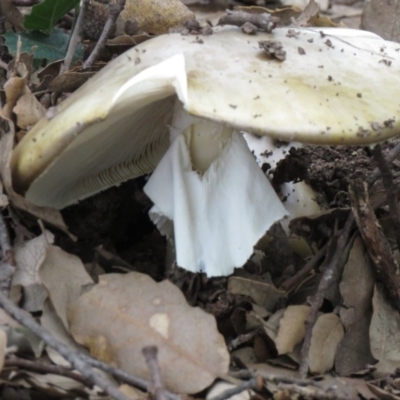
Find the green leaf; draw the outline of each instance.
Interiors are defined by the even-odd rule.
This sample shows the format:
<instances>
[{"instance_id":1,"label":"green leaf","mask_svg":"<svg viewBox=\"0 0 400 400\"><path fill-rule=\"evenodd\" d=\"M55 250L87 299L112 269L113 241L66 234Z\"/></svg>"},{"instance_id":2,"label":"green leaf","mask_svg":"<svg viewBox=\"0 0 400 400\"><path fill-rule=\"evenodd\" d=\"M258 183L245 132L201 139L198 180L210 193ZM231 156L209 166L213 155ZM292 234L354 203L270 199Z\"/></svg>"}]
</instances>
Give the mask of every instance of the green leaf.
<instances>
[{"instance_id":1,"label":"green leaf","mask_svg":"<svg viewBox=\"0 0 400 400\"><path fill-rule=\"evenodd\" d=\"M38 30L50 33L57 22L60 18L68 12L79 4L79 0L45 0L41 3L33 6L31 14L26 16L24 20L24 28L31 30Z\"/></svg>"},{"instance_id":2,"label":"green leaf","mask_svg":"<svg viewBox=\"0 0 400 400\"><path fill-rule=\"evenodd\" d=\"M47 35L41 32L36 31L19 33L18 34L10 30L4 35L9 52L14 55L17 50L18 35L21 37L22 45L21 52L27 52L34 55L34 60L47 60L48 63L65 58L69 40L69 35L65 33L59 28L55 28L51 34L52 35ZM83 46L78 45L73 59L83 59Z\"/></svg>"}]
</instances>

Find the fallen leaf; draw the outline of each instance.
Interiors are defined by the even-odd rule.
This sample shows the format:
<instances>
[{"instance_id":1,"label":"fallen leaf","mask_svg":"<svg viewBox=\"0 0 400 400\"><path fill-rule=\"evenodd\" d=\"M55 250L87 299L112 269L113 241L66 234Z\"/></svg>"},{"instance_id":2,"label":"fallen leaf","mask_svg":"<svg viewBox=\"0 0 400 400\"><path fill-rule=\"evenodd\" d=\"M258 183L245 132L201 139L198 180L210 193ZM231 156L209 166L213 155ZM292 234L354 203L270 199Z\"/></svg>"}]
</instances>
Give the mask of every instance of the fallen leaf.
<instances>
[{"instance_id":1,"label":"fallen leaf","mask_svg":"<svg viewBox=\"0 0 400 400\"><path fill-rule=\"evenodd\" d=\"M394 372L396 368L400 368L400 350L398 344L400 341L400 318L399 314L388 302L385 297L383 287L376 284L373 299L373 312L370 329L370 340L372 356L380 362L374 366L377 370L373 373L375 377L382 377Z\"/></svg>"},{"instance_id":2,"label":"fallen leaf","mask_svg":"<svg viewBox=\"0 0 400 400\"><path fill-rule=\"evenodd\" d=\"M67 330L69 329L69 324L67 318L67 309L71 302L80 296L82 292L82 287L93 283L82 262L77 256L70 254L55 246L50 246L47 251L46 257L41 266L39 273L41 281L46 288L54 308Z\"/></svg>"},{"instance_id":3,"label":"fallen leaf","mask_svg":"<svg viewBox=\"0 0 400 400\"><path fill-rule=\"evenodd\" d=\"M289 306L285 311L282 318L280 320L279 329L275 340L275 344L279 354L287 354L293 351L296 345L303 340L305 333L305 321L310 311L310 307L305 305L296 305L292 306Z\"/></svg>"},{"instance_id":4,"label":"fallen leaf","mask_svg":"<svg viewBox=\"0 0 400 400\"><path fill-rule=\"evenodd\" d=\"M231 352L231 357L237 359L238 359L245 365L253 364L258 362L258 361L254 352L254 348L248 346L246 347L242 347L238 349Z\"/></svg>"},{"instance_id":5,"label":"fallen leaf","mask_svg":"<svg viewBox=\"0 0 400 400\"><path fill-rule=\"evenodd\" d=\"M227 390L237 388L235 387L237 386L230 383L222 382L218 382L212 386L208 392L206 398L206 400L210 400L217 396L218 396ZM241 391L241 392L229 397L230 400L250 400L255 394L253 391L249 390L245 391Z\"/></svg>"},{"instance_id":6,"label":"fallen leaf","mask_svg":"<svg viewBox=\"0 0 400 400\"><path fill-rule=\"evenodd\" d=\"M278 335L279 326L279 322L283 316L283 313L286 311L282 308L276 312L268 318L268 321L264 321L263 319L258 316L256 316L260 324L264 329L265 333L273 340L275 340L277 333Z\"/></svg>"},{"instance_id":7,"label":"fallen leaf","mask_svg":"<svg viewBox=\"0 0 400 400\"><path fill-rule=\"evenodd\" d=\"M15 106L19 98L28 90L27 87L28 72L26 68L22 76L13 76L7 80L3 88L5 93L6 101L4 105L1 110L1 116L6 119L12 119L12 110Z\"/></svg>"},{"instance_id":8,"label":"fallen leaf","mask_svg":"<svg viewBox=\"0 0 400 400\"><path fill-rule=\"evenodd\" d=\"M43 305L42 315L40 318L40 322L43 328L50 332L54 338L55 338L66 345L72 350L79 353L88 354L87 349L80 345L76 343L69 332L65 328L63 323L58 315L55 310L49 298L47 298ZM54 349L48 346L47 345L46 350L49 357L54 364L63 366L70 367L70 363L59 353Z\"/></svg>"},{"instance_id":9,"label":"fallen leaf","mask_svg":"<svg viewBox=\"0 0 400 400\"><path fill-rule=\"evenodd\" d=\"M373 271L370 258L360 237L355 239L342 275L342 279L339 286L343 301L343 306L340 311L340 315L343 325L347 328L365 316L367 312L371 311L372 307L371 301L374 288L375 279L375 275ZM353 289L357 286L357 290Z\"/></svg>"},{"instance_id":10,"label":"fallen leaf","mask_svg":"<svg viewBox=\"0 0 400 400\"><path fill-rule=\"evenodd\" d=\"M341 321L346 330L345 335L338 348L335 359L335 370L340 376L345 376L362 369L369 364L375 363L370 350L369 337L369 328L372 315L372 297L375 280L370 258L360 237L355 239L342 275L342 279L339 286L343 301L343 305L340 309L340 315ZM356 286L357 290L353 290Z\"/></svg>"},{"instance_id":11,"label":"fallen leaf","mask_svg":"<svg viewBox=\"0 0 400 400\"><path fill-rule=\"evenodd\" d=\"M328 313L320 316L317 320L313 328L309 353L309 368L311 373L322 374L332 369L334 362L337 347L344 335L344 329L340 321L340 319L336 314Z\"/></svg>"},{"instance_id":12,"label":"fallen leaf","mask_svg":"<svg viewBox=\"0 0 400 400\"><path fill-rule=\"evenodd\" d=\"M292 25L298 27L303 26L307 26L307 25L309 21L312 17L318 16L320 10L320 6L319 3L314 0L310 0L301 13L293 22Z\"/></svg>"},{"instance_id":13,"label":"fallen leaf","mask_svg":"<svg viewBox=\"0 0 400 400\"><path fill-rule=\"evenodd\" d=\"M40 277L39 276L39 270L46 257L49 246L53 243L54 237L50 232L44 231L41 235L20 245L15 246L15 251L16 269L12 281L12 289L14 293L18 286L23 288L24 298L23 308L28 311L41 311L44 299L47 295L45 290L42 286Z\"/></svg>"},{"instance_id":14,"label":"fallen leaf","mask_svg":"<svg viewBox=\"0 0 400 400\"><path fill-rule=\"evenodd\" d=\"M3 15L5 19L6 23L5 29L7 30L11 28L11 26L17 31L23 30L23 16L17 7L13 5L12 0L0 0L0 7Z\"/></svg>"},{"instance_id":15,"label":"fallen leaf","mask_svg":"<svg viewBox=\"0 0 400 400\"><path fill-rule=\"evenodd\" d=\"M139 390L139 389L133 387L126 384L122 384L119 388L119 389L128 399L133 400L140 400L138 399L147 400L148 398L148 394Z\"/></svg>"},{"instance_id":16,"label":"fallen leaf","mask_svg":"<svg viewBox=\"0 0 400 400\"><path fill-rule=\"evenodd\" d=\"M35 96L31 93L25 93L18 99L14 108L13 109L14 114L17 116L17 124L20 129L26 129L31 126L32 126L42 118L45 114L45 109L40 103Z\"/></svg>"},{"instance_id":17,"label":"fallen leaf","mask_svg":"<svg viewBox=\"0 0 400 400\"><path fill-rule=\"evenodd\" d=\"M23 387L32 387L38 390L42 394L43 398L64 398L68 397L69 391L72 391L78 395L75 397L86 396L85 389L83 384L71 378L59 375L48 373L44 374L27 371L24 371L19 378L13 380L15 385L20 385Z\"/></svg>"},{"instance_id":18,"label":"fallen leaf","mask_svg":"<svg viewBox=\"0 0 400 400\"><path fill-rule=\"evenodd\" d=\"M375 360L371 354L369 332L372 314L372 311L347 328L343 339L340 343L337 350L335 358L335 372L342 376L347 376L360 370L364 369L366 365L371 365L375 363Z\"/></svg>"},{"instance_id":19,"label":"fallen leaf","mask_svg":"<svg viewBox=\"0 0 400 400\"><path fill-rule=\"evenodd\" d=\"M180 393L196 393L207 387L219 376L228 373L229 357L223 337L219 334L214 317L197 308L190 307L177 287L167 281L156 283L147 275L133 272L126 274L110 274L101 276L98 284L71 304L68 314L72 334L78 342L90 348L92 354L102 360L113 364L136 376L149 379L149 373L141 351L144 346L156 346L158 350L158 359L164 384L170 390Z\"/></svg>"},{"instance_id":20,"label":"fallen leaf","mask_svg":"<svg viewBox=\"0 0 400 400\"><path fill-rule=\"evenodd\" d=\"M255 303L263 307L268 311L272 311L276 306L277 302L283 300L287 296L286 292L279 290L272 284L241 277L233 276L228 281L228 289L231 293L236 294L246 295L252 298Z\"/></svg>"},{"instance_id":21,"label":"fallen leaf","mask_svg":"<svg viewBox=\"0 0 400 400\"><path fill-rule=\"evenodd\" d=\"M398 13L399 5L399 0L366 0L364 4L364 8L361 19L361 29L376 33L384 39L399 42L400 38L399 11Z\"/></svg>"}]
</instances>

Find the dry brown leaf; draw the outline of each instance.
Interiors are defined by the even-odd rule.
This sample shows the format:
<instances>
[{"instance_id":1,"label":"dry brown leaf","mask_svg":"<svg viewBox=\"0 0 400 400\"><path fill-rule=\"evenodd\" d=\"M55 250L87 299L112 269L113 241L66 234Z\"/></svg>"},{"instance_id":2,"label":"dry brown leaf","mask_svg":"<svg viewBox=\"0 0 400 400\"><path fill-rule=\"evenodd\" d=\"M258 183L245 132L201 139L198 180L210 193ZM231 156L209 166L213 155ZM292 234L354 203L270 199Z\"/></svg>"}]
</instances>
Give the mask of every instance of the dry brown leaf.
<instances>
[{"instance_id":1,"label":"dry brown leaf","mask_svg":"<svg viewBox=\"0 0 400 400\"><path fill-rule=\"evenodd\" d=\"M232 293L237 294L246 295L252 298L255 303L265 308L266 310L271 311L276 308L276 304L287 296L286 292L279 290L272 284L241 277L233 276L228 281L228 290Z\"/></svg>"},{"instance_id":2,"label":"dry brown leaf","mask_svg":"<svg viewBox=\"0 0 400 400\"><path fill-rule=\"evenodd\" d=\"M373 32L385 39L388 40L400 42L399 5L399 0L366 0L361 20L361 29Z\"/></svg>"},{"instance_id":3,"label":"dry brown leaf","mask_svg":"<svg viewBox=\"0 0 400 400\"><path fill-rule=\"evenodd\" d=\"M282 318L285 311L284 309L281 309L277 311L267 320L269 321L265 321L259 317L259 321L264 329L264 330L268 337L272 339L274 341L279 330L279 326L281 318Z\"/></svg>"},{"instance_id":4,"label":"dry brown leaf","mask_svg":"<svg viewBox=\"0 0 400 400\"><path fill-rule=\"evenodd\" d=\"M353 373L364 369L367 364L373 365L376 362L371 353L370 346L369 331L372 313L370 311L365 317L360 319L348 328L343 339L340 343L337 350L335 358L335 371L341 376L347 376Z\"/></svg>"},{"instance_id":5,"label":"dry brown leaf","mask_svg":"<svg viewBox=\"0 0 400 400\"><path fill-rule=\"evenodd\" d=\"M67 253L58 247L54 246L50 246L45 259L41 265L39 273L41 281L48 291L49 297L53 305L55 310L68 331L69 327L67 317L67 308L72 301L79 297L82 292L82 287L89 284L93 283L82 262L77 256Z\"/></svg>"},{"instance_id":6,"label":"dry brown leaf","mask_svg":"<svg viewBox=\"0 0 400 400\"><path fill-rule=\"evenodd\" d=\"M320 5L314 0L310 0L299 16L293 21L293 25L298 27L303 26L307 26L308 23L311 18L317 16L319 13L320 9Z\"/></svg>"},{"instance_id":7,"label":"dry brown leaf","mask_svg":"<svg viewBox=\"0 0 400 400\"><path fill-rule=\"evenodd\" d=\"M313 328L309 353L309 368L312 373L323 374L332 369L334 362L337 347L344 335L344 329L340 321L340 319L336 314L328 313L320 316L317 320Z\"/></svg>"},{"instance_id":8,"label":"dry brown leaf","mask_svg":"<svg viewBox=\"0 0 400 400\"><path fill-rule=\"evenodd\" d=\"M131 400L138 400L142 399L143 400L147 400L148 398L148 394L139 390L139 389L133 387L126 384L122 384L124 385L119 386L119 390L126 396Z\"/></svg>"},{"instance_id":9,"label":"dry brown leaf","mask_svg":"<svg viewBox=\"0 0 400 400\"><path fill-rule=\"evenodd\" d=\"M375 365L376 370L373 376L380 377L393 373L395 369L400 367L400 350L399 346L400 338L400 314L385 300L384 290L381 285L376 285L373 298L373 314L370 327L370 340L372 356L380 362Z\"/></svg>"},{"instance_id":10,"label":"dry brown leaf","mask_svg":"<svg viewBox=\"0 0 400 400\"><path fill-rule=\"evenodd\" d=\"M43 328L44 328L52 334L52 336L69 347L72 350L84 354L88 353L87 349L80 345L76 343L72 337L69 333L65 328L63 323L60 318L57 314L50 300L48 298L44 301L42 315L40 318L40 322ZM70 363L59 353L51 347L47 346L46 351L51 361L57 365L65 366L70 368Z\"/></svg>"},{"instance_id":11,"label":"dry brown leaf","mask_svg":"<svg viewBox=\"0 0 400 400\"><path fill-rule=\"evenodd\" d=\"M242 347L238 349L231 352L231 357L233 357L236 359L238 359L245 365L253 364L258 362L259 361L256 357L254 350L252 347L246 346L248 347Z\"/></svg>"},{"instance_id":12,"label":"dry brown leaf","mask_svg":"<svg viewBox=\"0 0 400 400\"><path fill-rule=\"evenodd\" d=\"M370 350L369 337L369 329L372 313L372 296L375 279L370 259L361 239L357 237L354 242L342 275L342 280L340 284L340 290L343 300L343 306L340 310L340 315L341 321L346 329L345 335L338 348L335 359L335 371L342 376L345 376L362 369L368 364L372 364L374 361Z\"/></svg>"},{"instance_id":13,"label":"dry brown leaf","mask_svg":"<svg viewBox=\"0 0 400 400\"><path fill-rule=\"evenodd\" d=\"M368 382L366 382L366 384L369 390L374 394L376 399L391 400L399 400L399 396L395 394L381 388L375 385Z\"/></svg>"},{"instance_id":14,"label":"dry brown leaf","mask_svg":"<svg viewBox=\"0 0 400 400\"><path fill-rule=\"evenodd\" d=\"M17 7L13 5L12 0L0 0L0 6L3 16L5 17L6 23L5 29L7 30L13 27L15 31L20 31L24 29L23 26L23 16Z\"/></svg>"},{"instance_id":15,"label":"dry brown leaf","mask_svg":"<svg viewBox=\"0 0 400 400\"><path fill-rule=\"evenodd\" d=\"M219 376L228 373L229 357L223 337L219 334L214 317L197 308L190 307L177 287L167 281L156 283L147 275L133 272L126 274L110 274L100 277L99 283L71 304L68 314L72 334L78 342L89 347L93 355L103 360L117 365L129 373L149 380L149 373L141 351L144 346L157 346L159 364L161 368L163 380L167 388L177 393L196 393L207 387Z\"/></svg>"},{"instance_id":16,"label":"dry brown leaf","mask_svg":"<svg viewBox=\"0 0 400 400\"><path fill-rule=\"evenodd\" d=\"M310 311L310 307L305 305L295 305L293 306L289 306L285 311L282 318L280 320L279 329L276 337L275 338L275 344L279 354L287 354L293 351L296 345L303 340L305 332L305 321Z\"/></svg>"},{"instance_id":17,"label":"dry brown leaf","mask_svg":"<svg viewBox=\"0 0 400 400\"><path fill-rule=\"evenodd\" d=\"M1 110L1 116L6 119L12 119L12 110L15 106L19 98L26 92L27 86L26 87L28 74L26 69L24 76L20 77L18 76L10 77L4 85L4 90L6 98L6 101L4 105Z\"/></svg>"},{"instance_id":18,"label":"dry brown leaf","mask_svg":"<svg viewBox=\"0 0 400 400\"><path fill-rule=\"evenodd\" d=\"M346 329L370 312L372 308L372 302L371 302L375 280L375 275L373 271L370 258L360 237L355 239L342 275L342 279L339 286L343 301L343 306L340 311L341 320Z\"/></svg>"},{"instance_id":19,"label":"dry brown leaf","mask_svg":"<svg viewBox=\"0 0 400 400\"><path fill-rule=\"evenodd\" d=\"M53 243L54 237L50 232L44 230L43 234L20 245L15 246L15 250L16 270L13 277L12 284L12 290L15 294L19 287L23 287L24 299L23 308L28 311L41 311L42 309L43 302L47 295L45 289L42 287L39 275L39 270L46 257L49 246Z\"/></svg>"},{"instance_id":20,"label":"dry brown leaf","mask_svg":"<svg viewBox=\"0 0 400 400\"><path fill-rule=\"evenodd\" d=\"M159 34L167 33L170 28L180 25L187 21L195 18L193 13L183 4L178 0L127 0L125 7L120 16L123 22L135 20L138 22L139 28L142 31L158 35Z\"/></svg>"},{"instance_id":21,"label":"dry brown leaf","mask_svg":"<svg viewBox=\"0 0 400 400\"><path fill-rule=\"evenodd\" d=\"M61 93L64 92L72 92L76 90L81 86L91 77L95 75L95 71L84 72L84 71L80 72L68 71L59 75L52 80L49 85L48 88L49 91Z\"/></svg>"},{"instance_id":22,"label":"dry brown leaf","mask_svg":"<svg viewBox=\"0 0 400 400\"><path fill-rule=\"evenodd\" d=\"M80 398L79 394L86 397L85 388L83 384L71 378L63 376L48 373L44 374L28 371L24 371L18 375L18 379L13 379L14 384L36 389L42 393L43 398L68 398L70 395L69 391L73 391L76 395L74 396Z\"/></svg>"},{"instance_id":23,"label":"dry brown leaf","mask_svg":"<svg viewBox=\"0 0 400 400\"><path fill-rule=\"evenodd\" d=\"M45 115L45 109L40 103L35 96L31 93L24 93L17 101L13 111L17 117L17 124L20 129L26 129L34 124Z\"/></svg>"},{"instance_id":24,"label":"dry brown leaf","mask_svg":"<svg viewBox=\"0 0 400 400\"><path fill-rule=\"evenodd\" d=\"M215 397L223 393L223 392L227 390L236 388L236 386L230 383L224 382L216 382L210 389L207 394L206 399L207 400L213 399ZM248 390L249 391L243 391L239 393L229 397L230 400L249 400L256 394L252 391Z\"/></svg>"}]
</instances>

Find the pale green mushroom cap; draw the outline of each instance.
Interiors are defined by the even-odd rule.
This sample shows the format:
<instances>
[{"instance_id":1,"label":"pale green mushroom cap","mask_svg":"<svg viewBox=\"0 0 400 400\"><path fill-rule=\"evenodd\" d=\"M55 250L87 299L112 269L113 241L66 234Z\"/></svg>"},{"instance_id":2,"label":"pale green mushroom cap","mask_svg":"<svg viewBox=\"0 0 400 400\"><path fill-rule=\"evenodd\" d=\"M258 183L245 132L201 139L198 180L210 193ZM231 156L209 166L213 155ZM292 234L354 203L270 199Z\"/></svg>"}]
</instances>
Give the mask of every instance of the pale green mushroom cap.
<instances>
[{"instance_id":1,"label":"pale green mushroom cap","mask_svg":"<svg viewBox=\"0 0 400 400\"><path fill-rule=\"evenodd\" d=\"M276 29L271 33L260 33L250 36L233 27L216 29L213 35L196 37L191 35L171 34L158 37L139 45L118 57L37 124L15 148L12 161L13 178L16 188L35 204L61 208L128 179L151 172L169 147L168 125L172 119L172 111L177 96L189 113L261 135L268 135L281 140L321 144L363 144L381 141L399 133L400 97L400 44L389 42L369 33L344 29L295 29L296 35L290 35L287 28ZM286 60L282 61L269 57L259 46L258 41L275 40L281 42L286 53Z\"/></svg>"}]
</instances>

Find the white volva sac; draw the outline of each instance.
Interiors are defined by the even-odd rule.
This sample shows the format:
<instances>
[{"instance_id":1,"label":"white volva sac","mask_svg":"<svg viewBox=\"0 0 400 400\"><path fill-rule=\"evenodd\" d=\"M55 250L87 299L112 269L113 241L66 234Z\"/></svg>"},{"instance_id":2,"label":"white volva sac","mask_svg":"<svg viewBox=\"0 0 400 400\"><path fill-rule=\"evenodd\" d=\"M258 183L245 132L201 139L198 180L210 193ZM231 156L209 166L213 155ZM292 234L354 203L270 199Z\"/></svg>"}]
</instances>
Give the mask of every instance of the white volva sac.
<instances>
[{"instance_id":1,"label":"white volva sac","mask_svg":"<svg viewBox=\"0 0 400 400\"><path fill-rule=\"evenodd\" d=\"M296 29L280 28L270 33L245 34L237 27L215 28L213 35L196 38L190 35L170 34L157 37L137 46L118 57L58 106L50 116L39 121L15 148L11 164L15 188L29 200L39 205L61 208L129 179L155 171L144 190L155 203L150 215L162 232L174 239L178 265L192 271L206 271L209 276L226 275L249 259L254 245L270 226L285 215L286 211L257 164L240 132L244 131L283 140L320 144L362 144L378 142L399 133L400 44L385 41L374 34L349 29L311 28ZM283 62L270 57L259 46L259 41L280 41L287 57Z\"/></svg>"},{"instance_id":2,"label":"white volva sac","mask_svg":"<svg viewBox=\"0 0 400 400\"><path fill-rule=\"evenodd\" d=\"M286 211L271 185L262 172L241 134L218 123L207 121L201 121L197 118L187 118L188 125L174 141L156 168L144 189L155 205L150 211L150 215L162 234L174 239L176 250L177 264L193 272L204 271L210 276L231 274L234 267L242 266L252 253L254 244L262 237L272 224L284 216Z\"/></svg>"}]
</instances>

